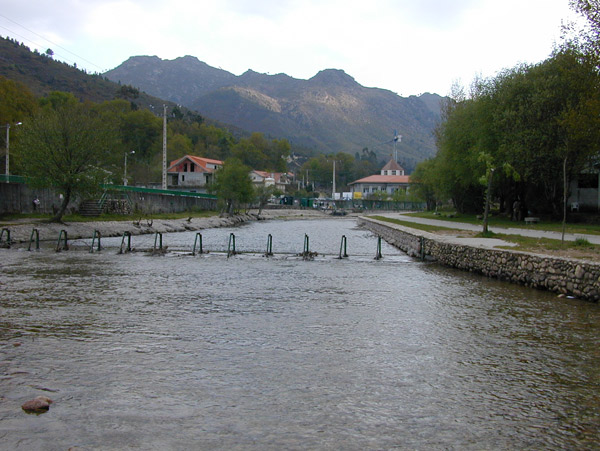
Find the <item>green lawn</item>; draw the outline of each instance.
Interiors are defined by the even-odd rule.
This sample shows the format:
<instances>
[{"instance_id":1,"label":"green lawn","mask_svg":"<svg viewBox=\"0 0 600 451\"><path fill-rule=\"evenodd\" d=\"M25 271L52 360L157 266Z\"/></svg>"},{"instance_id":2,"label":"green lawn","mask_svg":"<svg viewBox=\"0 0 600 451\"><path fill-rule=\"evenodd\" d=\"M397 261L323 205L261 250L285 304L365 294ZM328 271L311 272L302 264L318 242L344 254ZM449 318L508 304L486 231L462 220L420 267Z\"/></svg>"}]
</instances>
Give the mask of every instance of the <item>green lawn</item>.
<instances>
[{"instance_id":1,"label":"green lawn","mask_svg":"<svg viewBox=\"0 0 600 451\"><path fill-rule=\"evenodd\" d=\"M490 232L484 238L497 238L508 242L517 244L517 246L507 246L504 248L515 250L538 253L545 253L597 260L600 256L600 246L591 244L585 240L567 241L563 243L559 240L544 238L525 237L520 235L504 234L498 234ZM415 229L433 233L454 230L460 235L461 230L440 226L435 226L404 221L398 219L380 216L368 216L371 218L404 226ZM420 213L412 215L415 216L436 219L440 218L439 216L429 215L424 215ZM457 222L470 222L459 218L445 218ZM474 232L464 231L466 235ZM473 236L482 237L480 233ZM471 222L477 224L477 222Z\"/></svg>"},{"instance_id":2,"label":"green lawn","mask_svg":"<svg viewBox=\"0 0 600 451\"><path fill-rule=\"evenodd\" d=\"M425 224L421 224L410 221L405 221L398 219L375 215L370 215L367 217L378 220L392 223L432 233L445 230L445 231L458 230L458 229L448 227L436 226Z\"/></svg>"}]
</instances>

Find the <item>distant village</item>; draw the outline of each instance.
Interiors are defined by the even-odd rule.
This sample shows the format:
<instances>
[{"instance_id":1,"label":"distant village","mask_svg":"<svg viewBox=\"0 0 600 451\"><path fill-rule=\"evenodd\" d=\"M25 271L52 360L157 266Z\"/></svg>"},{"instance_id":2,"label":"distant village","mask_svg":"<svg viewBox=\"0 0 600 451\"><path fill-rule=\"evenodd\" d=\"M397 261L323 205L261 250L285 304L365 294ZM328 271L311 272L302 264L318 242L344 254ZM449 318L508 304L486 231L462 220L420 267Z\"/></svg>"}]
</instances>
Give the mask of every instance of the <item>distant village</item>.
<instances>
[{"instance_id":1,"label":"distant village","mask_svg":"<svg viewBox=\"0 0 600 451\"><path fill-rule=\"evenodd\" d=\"M332 192L331 199L336 200L353 200L366 199L375 194L379 193L391 197L398 191L406 193L409 189L410 181L410 176L405 175L405 171L394 159L390 159L378 174L371 175L354 181L348 184L352 191L346 192ZM191 155L186 155L171 162L167 170L168 187L182 191L206 193L216 171L224 165L223 161ZM255 186L273 186L283 197L293 189L300 188L301 181L296 181L293 172L271 172L255 170L250 170L250 178Z\"/></svg>"}]
</instances>

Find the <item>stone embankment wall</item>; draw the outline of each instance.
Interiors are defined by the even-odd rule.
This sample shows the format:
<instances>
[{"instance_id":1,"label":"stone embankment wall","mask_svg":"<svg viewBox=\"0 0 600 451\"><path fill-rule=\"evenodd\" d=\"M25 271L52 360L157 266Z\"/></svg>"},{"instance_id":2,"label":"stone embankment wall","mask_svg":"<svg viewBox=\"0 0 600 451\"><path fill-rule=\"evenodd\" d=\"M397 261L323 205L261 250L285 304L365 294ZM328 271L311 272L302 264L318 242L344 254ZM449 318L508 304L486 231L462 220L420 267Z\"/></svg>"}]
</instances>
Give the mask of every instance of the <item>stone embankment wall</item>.
<instances>
[{"instance_id":1,"label":"stone embankment wall","mask_svg":"<svg viewBox=\"0 0 600 451\"><path fill-rule=\"evenodd\" d=\"M54 213L61 204L63 199L52 189L35 189L26 184L18 183L0 183L0 214L11 213L33 213L33 201L36 197L41 201L36 208L36 212L47 214ZM189 211L216 210L217 206L217 199L189 196L176 196L159 193L137 192L128 192L131 203L130 207L123 211L116 211L122 213L131 213L130 209L146 214L171 213ZM73 199L68 206L67 213L73 213L78 211L80 199Z\"/></svg>"},{"instance_id":2,"label":"stone embankment wall","mask_svg":"<svg viewBox=\"0 0 600 451\"><path fill-rule=\"evenodd\" d=\"M600 299L600 263L500 249L483 248L454 243L434 234L368 218L359 218L359 225L368 229L411 256L432 260L444 265L535 288L548 290L554 292L596 302Z\"/></svg>"}]
</instances>

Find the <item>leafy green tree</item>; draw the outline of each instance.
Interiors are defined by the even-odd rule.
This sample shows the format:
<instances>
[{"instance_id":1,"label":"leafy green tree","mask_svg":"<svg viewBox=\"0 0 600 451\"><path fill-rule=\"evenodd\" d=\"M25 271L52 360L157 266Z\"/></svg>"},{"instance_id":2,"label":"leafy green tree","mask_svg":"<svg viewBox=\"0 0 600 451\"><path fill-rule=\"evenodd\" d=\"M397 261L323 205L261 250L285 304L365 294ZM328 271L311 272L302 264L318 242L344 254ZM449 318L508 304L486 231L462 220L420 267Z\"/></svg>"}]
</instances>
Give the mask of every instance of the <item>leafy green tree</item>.
<instances>
[{"instance_id":1,"label":"leafy green tree","mask_svg":"<svg viewBox=\"0 0 600 451\"><path fill-rule=\"evenodd\" d=\"M411 192L416 197L425 201L427 205L427 210L432 210L436 209L437 205L443 198L436 194L437 181L435 161L434 159L428 159L418 165L411 176Z\"/></svg>"},{"instance_id":2,"label":"leafy green tree","mask_svg":"<svg viewBox=\"0 0 600 451\"><path fill-rule=\"evenodd\" d=\"M271 197L275 194L277 190L274 185L267 186L262 184L255 187L255 200L258 204L259 208L257 213L260 217L263 207L267 204Z\"/></svg>"},{"instance_id":3,"label":"leafy green tree","mask_svg":"<svg viewBox=\"0 0 600 451\"><path fill-rule=\"evenodd\" d=\"M38 107L38 103L31 91L23 84L0 76L0 124L22 122L28 117L34 114Z\"/></svg>"},{"instance_id":4,"label":"leafy green tree","mask_svg":"<svg viewBox=\"0 0 600 451\"><path fill-rule=\"evenodd\" d=\"M262 170L267 165L267 159L261 148L262 140L247 138L242 138L238 143L233 146L232 151L232 156L251 168L253 169ZM256 136L261 134L252 134Z\"/></svg>"},{"instance_id":5,"label":"leafy green tree","mask_svg":"<svg viewBox=\"0 0 600 451\"><path fill-rule=\"evenodd\" d=\"M6 132L5 126L11 127L19 123L26 123L38 108L38 102L26 86L22 84L0 76L0 127ZM19 139L19 132L14 133L11 128L10 135L10 141L14 149ZM21 172L17 159L13 158L11 162L12 164L12 173L17 173ZM0 160L1 172L5 174L5 158L3 154ZM5 147L5 142L1 147ZM17 132L18 128L13 130Z\"/></svg>"},{"instance_id":6,"label":"leafy green tree","mask_svg":"<svg viewBox=\"0 0 600 451\"><path fill-rule=\"evenodd\" d=\"M243 205L251 202L254 198L254 188L249 174L251 169L235 158L229 158L224 163L223 167L218 170L215 175L215 180L210 190L215 193L218 197L223 206L223 210L228 214L231 215Z\"/></svg>"},{"instance_id":7,"label":"leafy green tree","mask_svg":"<svg viewBox=\"0 0 600 451\"><path fill-rule=\"evenodd\" d=\"M270 144L267 152L268 160L268 165L265 170L273 172L287 172L287 157L289 157L291 150L291 145L287 139L279 139L281 140L274 139Z\"/></svg>"},{"instance_id":8,"label":"leafy green tree","mask_svg":"<svg viewBox=\"0 0 600 451\"><path fill-rule=\"evenodd\" d=\"M534 204L540 211L549 211L558 218L563 207L564 179L570 179L581 171L589 159L599 151L597 147L600 119L596 113L600 94L600 77L593 63L569 49L564 49L538 65L512 72L499 79L495 97L497 108L495 121L501 132L501 151L503 160L511 164L520 175L523 183L523 197L530 206ZM564 177L560 176L565 165Z\"/></svg>"},{"instance_id":9,"label":"leafy green tree","mask_svg":"<svg viewBox=\"0 0 600 451\"><path fill-rule=\"evenodd\" d=\"M506 210L518 197L526 208L558 215L565 208L566 188L570 179L581 171L598 152L597 144L600 140L600 75L593 62L568 46L557 51L552 57L536 65L520 66L506 71L491 79L475 81L470 97L458 97L445 105L443 121L436 132L438 152L435 158L417 168L418 178L437 199L451 198L458 211L487 212L493 197L497 198Z\"/></svg>"},{"instance_id":10,"label":"leafy green tree","mask_svg":"<svg viewBox=\"0 0 600 451\"><path fill-rule=\"evenodd\" d=\"M63 201L51 221L60 222L71 199L77 196L84 196L98 191L100 185L109 175L102 167L112 146L117 145L118 133L100 120L100 116L88 105L81 104L67 97L63 97L64 103L58 102L42 109L29 121L23 124L18 150L25 176L30 176L32 186L54 188L63 195Z\"/></svg>"},{"instance_id":11,"label":"leafy green tree","mask_svg":"<svg viewBox=\"0 0 600 451\"><path fill-rule=\"evenodd\" d=\"M126 150L135 152L134 157L131 162L131 178L136 182L148 183L160 176L162 165L162 120L154 115L148 110L136 110L124 114L119 126L119 132L121 143Z\"/></svg>"},{"instance_id":12,"label":"leafy green tree","mask_svg":"<svg viewBox=\"0 0 600 451\"><path fill-rule=\"evenodd\" d=\"M174 134L168 141L168 160L169 162L175 159L191 154L193 150L192 140L187 135L179 134Z\"/></svg>"},{"instance_id":13,"label":"leafy green tree","mask_svg":"<svg viewBox=\"0 0 600 451\"><path fill-rule=\"evenodd\" d=\"M582 54L597 65L600 63L600 5L598 0L569 0L569 4L572 9L583 17L587 22L585 27L581 28L579 24L567 24L566 29L565 41L563 47L573 49Z\"/></svg>"}]
</instances>

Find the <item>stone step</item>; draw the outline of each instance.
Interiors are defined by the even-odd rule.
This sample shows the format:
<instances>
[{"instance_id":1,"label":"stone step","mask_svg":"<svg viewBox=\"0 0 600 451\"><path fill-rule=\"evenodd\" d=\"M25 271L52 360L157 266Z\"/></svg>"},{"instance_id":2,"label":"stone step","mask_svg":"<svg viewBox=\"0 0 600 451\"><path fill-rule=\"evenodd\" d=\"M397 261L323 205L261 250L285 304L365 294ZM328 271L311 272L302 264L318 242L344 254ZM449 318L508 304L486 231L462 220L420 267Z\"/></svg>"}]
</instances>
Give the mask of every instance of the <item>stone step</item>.
<instances>
[{"instance_id":1,"label":"stone step","mask_svg":"<svg viewBox=\"0 0 600 451\"><path fill-rule=\"evenodd\" d=\"M86 200L81 203L79 207L79 214L83 216L98 216L102 214L102 209L100 206L99 201L95 200Z\"/></svg>"}]
</instances>

